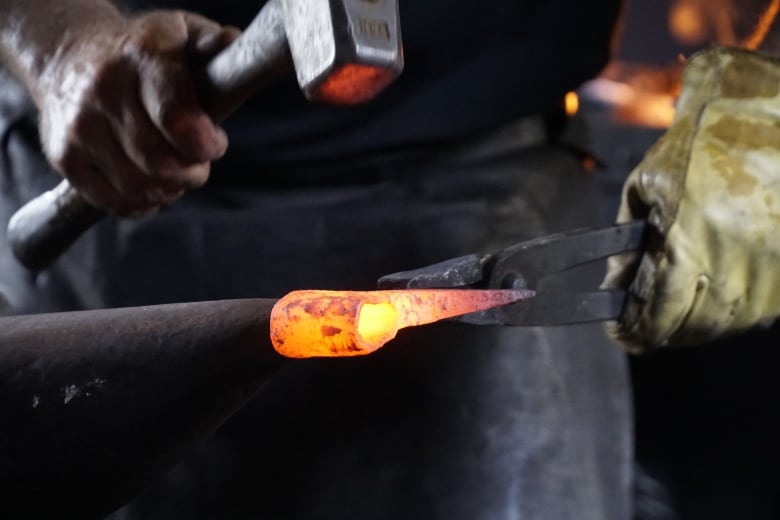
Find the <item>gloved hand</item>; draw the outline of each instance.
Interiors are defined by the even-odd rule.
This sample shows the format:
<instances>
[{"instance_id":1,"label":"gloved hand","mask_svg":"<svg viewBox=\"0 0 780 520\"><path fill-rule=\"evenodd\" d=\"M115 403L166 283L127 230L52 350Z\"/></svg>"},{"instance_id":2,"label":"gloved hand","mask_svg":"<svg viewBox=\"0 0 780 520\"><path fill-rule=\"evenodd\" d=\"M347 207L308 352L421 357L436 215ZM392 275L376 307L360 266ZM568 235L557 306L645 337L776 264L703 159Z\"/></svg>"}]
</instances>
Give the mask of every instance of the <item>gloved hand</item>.
<instances>
[{"instance_id":1,"label":"gloved hand","mask_svg":"<svg viewBox=\"0 0 780 520\"><path fill-rule=\"evenodd\" d=\"M628 304L620 320L608 327L613 338L635 353L659 347L696 344L772 322L780 313L780 60L737 49L715 48L694 56L687 64L673 124L630 175L624 187L618 220L647 219L650 225L643 254L611 258L604 286L629 288Z\"/></svg>"}]
</instances>

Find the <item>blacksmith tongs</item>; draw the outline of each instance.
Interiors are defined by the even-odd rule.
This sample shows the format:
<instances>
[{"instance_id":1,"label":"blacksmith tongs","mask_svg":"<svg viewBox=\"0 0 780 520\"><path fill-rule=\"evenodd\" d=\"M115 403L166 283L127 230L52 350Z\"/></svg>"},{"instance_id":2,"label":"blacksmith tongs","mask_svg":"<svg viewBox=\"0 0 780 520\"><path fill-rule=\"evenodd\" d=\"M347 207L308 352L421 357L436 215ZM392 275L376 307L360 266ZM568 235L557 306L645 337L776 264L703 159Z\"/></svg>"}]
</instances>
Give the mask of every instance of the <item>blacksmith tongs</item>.
<instances>
[{"instance_id":1,"label":"blacksmith tongs","mask_svg":"<svg viewBox=\"0 0 780 520\"><path fill-rule=\"evenodd\" d=\"M490 254L473 254L447 260L423 268L386 275L378 280L379 289L406 289L421 288L526 289L537 290L540 280L607 257L640 249L646 224L643 220L597 228L580 229L546 236L515 244ZM617 289L574 291L554 289L549 291L538 290L536 296L528 300L477 313L467 314L453 320L480 325L548 326L611 320L620 317L626 298L626 291Z\"/></svg>"}]
</instances>

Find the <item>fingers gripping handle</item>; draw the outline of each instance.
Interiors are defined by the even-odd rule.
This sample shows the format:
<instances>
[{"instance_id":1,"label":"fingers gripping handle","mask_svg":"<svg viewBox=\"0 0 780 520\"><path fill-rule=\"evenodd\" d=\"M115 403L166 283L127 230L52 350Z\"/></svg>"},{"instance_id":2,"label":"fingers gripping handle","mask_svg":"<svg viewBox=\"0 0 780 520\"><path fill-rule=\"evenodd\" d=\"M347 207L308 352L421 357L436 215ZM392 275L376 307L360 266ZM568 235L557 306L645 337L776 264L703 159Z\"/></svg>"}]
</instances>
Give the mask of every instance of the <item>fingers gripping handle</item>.
<instances>
[{"instance_id":1,"label":"fingers gripping handle","mask_svg":"<svg viewBox=\"0 0 780 520\"><path fill-rule=\"evenodd\" d=\"M237 40L212 59L200 75L198 83L198 93L205 110L217 121L225 117L258 88L275 77L290 66L289 52L284 31L282 10L278 0L272 0L266 4L258 15ZM14 254L23 265L34 270L46 269L84 233L107 214L88 203L66 180L61 182L56 188L41 195L26 204L13 215L8 224L8 240Z\"/></svg>"},{"instance_id":2,"label":"fingers gripping handle","mask_svg":"<svg viewBox=\"0 0 780 520\"><path fill-rule=\"evenodd\" d=\"M199 76L197 88L200 101L205 110L215 121L221 121L259 88L292 68L292 63L285 33L283 10L278 0L270 0L263 8L253 21L233 43L212 59Z\"/></svg>"}]
</instances>

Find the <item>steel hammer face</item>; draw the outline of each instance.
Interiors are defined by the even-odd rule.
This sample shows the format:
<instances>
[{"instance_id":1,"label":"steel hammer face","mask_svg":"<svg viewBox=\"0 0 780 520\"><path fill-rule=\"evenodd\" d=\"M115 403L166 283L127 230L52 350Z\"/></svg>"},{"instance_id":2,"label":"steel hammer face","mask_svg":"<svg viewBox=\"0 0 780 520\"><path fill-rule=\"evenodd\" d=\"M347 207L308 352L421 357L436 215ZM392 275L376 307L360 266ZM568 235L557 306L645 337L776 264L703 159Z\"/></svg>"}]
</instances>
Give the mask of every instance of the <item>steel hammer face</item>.
<instances>
[{"instance_id":1,"label":"steel hammer face","mask_svg":"<svg viewBox=\"0 0 780 520\"><path fill-rule=\"evenodd\" d=\"M281 0L284 13L284 25L299 84L309 100L333 104L352 105L368 101L381 91L399 75L403 68L403 57L397 0Z\"/></svg>"}]
</instances>

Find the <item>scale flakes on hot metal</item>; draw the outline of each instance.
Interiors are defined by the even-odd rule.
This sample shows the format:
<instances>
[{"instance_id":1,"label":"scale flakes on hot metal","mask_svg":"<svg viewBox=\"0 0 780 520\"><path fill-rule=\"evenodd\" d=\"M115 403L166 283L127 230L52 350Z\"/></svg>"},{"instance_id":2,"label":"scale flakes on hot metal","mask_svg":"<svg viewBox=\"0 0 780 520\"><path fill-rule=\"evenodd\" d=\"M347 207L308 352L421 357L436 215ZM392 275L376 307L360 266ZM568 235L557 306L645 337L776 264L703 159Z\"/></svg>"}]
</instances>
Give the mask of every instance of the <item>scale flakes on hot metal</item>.
<instances>
[{"instance_id":1,"label":"scale flakes on hot metal","mask_svg":"<svg viewBox=\"0 0 780 520\"><path fill-rule=\"evenodd\" d=\"M369 354L379 349L395 337L399 329L430 323L521 301L532 297L535 293L527 290L413 289L357 292L345 291L303 290L289 293L276 303L271 314L271 340L278 353L291 358L327 357L343 357Z\"/></svg>"}]
</instances>

